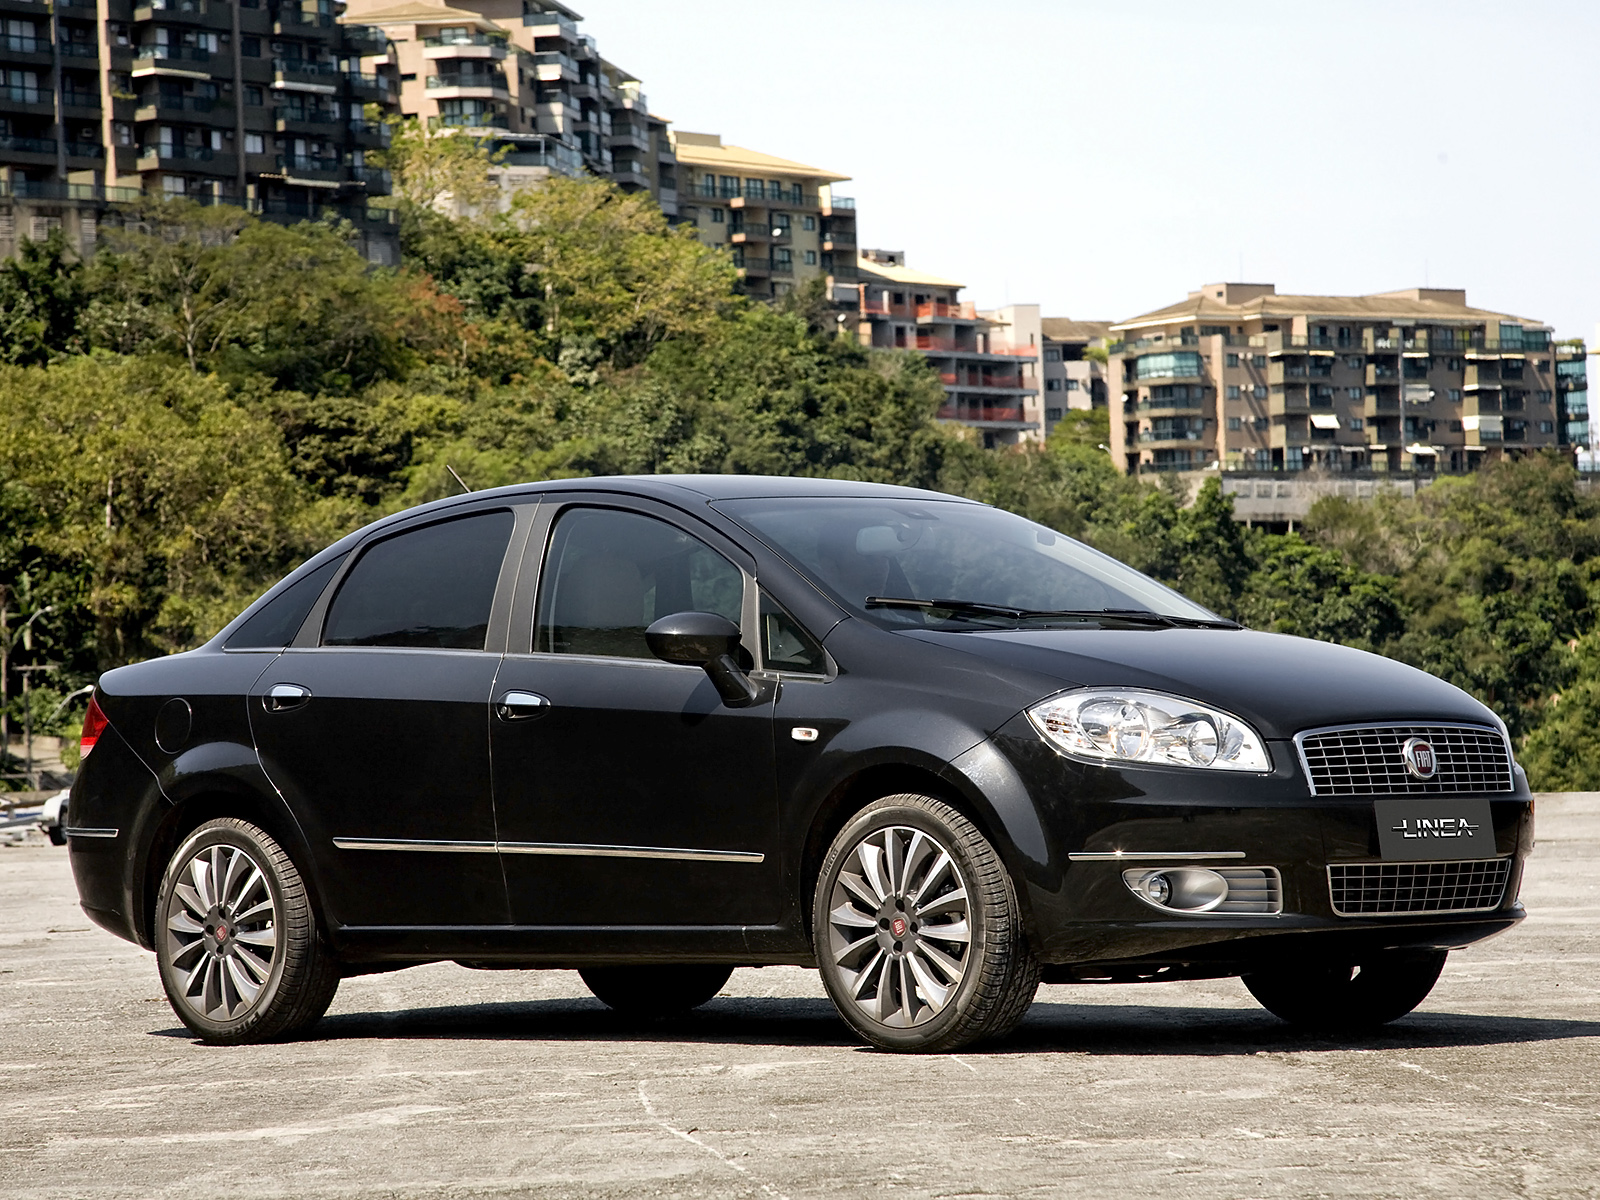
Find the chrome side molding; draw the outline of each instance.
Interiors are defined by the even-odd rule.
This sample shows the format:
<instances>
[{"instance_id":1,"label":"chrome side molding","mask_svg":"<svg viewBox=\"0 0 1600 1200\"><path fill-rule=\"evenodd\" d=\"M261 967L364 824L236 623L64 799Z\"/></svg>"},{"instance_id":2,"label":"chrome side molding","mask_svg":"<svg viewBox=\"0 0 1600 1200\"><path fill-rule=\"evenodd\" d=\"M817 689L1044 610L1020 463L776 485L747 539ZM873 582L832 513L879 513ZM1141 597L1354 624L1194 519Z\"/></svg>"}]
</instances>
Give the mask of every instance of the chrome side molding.
<instances>
[{"instance_id":1,"label":"chrome side molding","mask_svg":"<svg viewBox=\"0 0 1600 1200\"><path fill-rule=\"evenodd\" d=\"M752 852L683 848L588 844L546 843L354 838L333 838L333 845L342 850L393 851L442 853L495 853L579 857L602 857L760 864L766 859L762 852Z\"/></svg>"}]
</instances>

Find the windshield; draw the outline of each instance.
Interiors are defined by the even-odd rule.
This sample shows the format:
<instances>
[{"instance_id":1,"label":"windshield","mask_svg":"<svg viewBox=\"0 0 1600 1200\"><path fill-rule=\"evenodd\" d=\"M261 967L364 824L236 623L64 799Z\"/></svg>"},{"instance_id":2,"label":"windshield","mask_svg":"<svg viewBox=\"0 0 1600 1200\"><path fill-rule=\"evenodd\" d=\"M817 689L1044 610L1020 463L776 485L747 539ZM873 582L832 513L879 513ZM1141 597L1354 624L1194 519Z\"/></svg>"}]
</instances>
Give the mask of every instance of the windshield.
<instances>
[{"instance_id":1,"label":"windshield","mask_svg":"<svg viewBox=\"0 0 1600 1200\"><path fill-rule=\"evenodd\" d=\"M1178 622L1217 623L1216 615L1121 563L1074 540L1000 509L958 501L879 499L768 498L725 501L716 505L813 577L849 609L890 627L963 625L989 627L1092 620L1106 613L1158 615ZM951 602L950 606L891 604L895 601Z\"/></svg>"}]
</instances>

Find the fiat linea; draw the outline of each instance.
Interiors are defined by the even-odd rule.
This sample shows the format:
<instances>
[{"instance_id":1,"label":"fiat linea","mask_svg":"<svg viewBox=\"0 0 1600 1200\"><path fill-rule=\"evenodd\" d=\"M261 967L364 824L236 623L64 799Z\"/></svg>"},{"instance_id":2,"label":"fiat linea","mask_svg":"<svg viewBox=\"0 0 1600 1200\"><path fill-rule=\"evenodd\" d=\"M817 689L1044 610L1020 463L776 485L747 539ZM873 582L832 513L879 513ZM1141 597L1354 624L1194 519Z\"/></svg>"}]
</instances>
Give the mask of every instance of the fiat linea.
<instances>
[{"instance_id":1,"label":"fiat linea","mask_svg":"<svg viewBox=\"0 0 1600 1200\"><path fill-rule=\"evenodd\" d=\"M1337 645L1246 630L1091 548L1005 511L930 491L838 481L685 475L545 482L457 496L377 521L310 558L199 649L106 672L90 704L65 827L82 906L99 925L154 952L172 1009L201 1040L232 1044L295 1036L323 1016L342 978L444 960L479 969L575 968L600 1001L635 1017L682 1012L714 998L737 966L814 966L844 1021L866 1042L901 1050L946 1050L1008 1033L1024 1017L1039 985L1237 977L1272 1014L1310 1029L1360 1029L1402 1017L1426 997L1450 952L1515 925L1522 864L1532 844L1532 799L1500 719L1461 690L1408 666Z\"/></svg>"}]
</instances>

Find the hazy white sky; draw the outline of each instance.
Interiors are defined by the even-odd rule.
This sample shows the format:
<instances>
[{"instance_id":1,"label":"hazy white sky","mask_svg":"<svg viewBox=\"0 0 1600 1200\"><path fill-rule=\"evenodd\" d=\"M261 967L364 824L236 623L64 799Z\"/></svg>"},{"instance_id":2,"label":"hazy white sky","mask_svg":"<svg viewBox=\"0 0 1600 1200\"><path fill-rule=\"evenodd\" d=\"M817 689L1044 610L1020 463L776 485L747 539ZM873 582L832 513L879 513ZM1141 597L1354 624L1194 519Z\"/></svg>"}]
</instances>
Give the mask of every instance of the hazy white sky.
<instances>
[{"instance_id":1,"label":"hazy white sky","mask_svg":"<svg viewBox=\"0 0 1600 1200\"><path fill-rule=\"evenodd\" d=\"M1207 281L1273 281L1281 292L1352 294L1424 285L1467 288L1469 303L1553 322L1560 336L1593 336L1600 317L1600 221L1595 196L1600 151L1599 0L1310 0L1175 2L1160 0L815 0L737 4L682 0L573 0L604 55L642 78L652 109L683 128L852 175L837 192L857 197L862 245L904 249L912 265L962 281L981 306L1038 301L1048 316L1118 319L1174 302Z\"/></svg>"}]
</instances>

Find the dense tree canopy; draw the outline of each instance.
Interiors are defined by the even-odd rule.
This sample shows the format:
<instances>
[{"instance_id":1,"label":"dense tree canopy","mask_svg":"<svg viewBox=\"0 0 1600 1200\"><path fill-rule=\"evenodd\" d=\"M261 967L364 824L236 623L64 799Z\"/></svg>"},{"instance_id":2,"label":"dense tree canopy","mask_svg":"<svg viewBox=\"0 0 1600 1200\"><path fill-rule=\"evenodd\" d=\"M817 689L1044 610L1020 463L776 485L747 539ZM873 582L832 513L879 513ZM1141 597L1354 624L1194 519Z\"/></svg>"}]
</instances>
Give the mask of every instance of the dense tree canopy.
<instances>
[{"instance_id":1,"label":"dense tree canopy","mask_svg":"<svg viewBox=\"0 0 1600 1200\"><path fill-rule=\"evenodd\" d=\"M61 664L40 708L108 666L197 644L282 573L329 540L380 515L455 491L447 464L476 488L533 479L625 472L723 471L858 478L940 488L998 504L1093 544L1249 626L1358 646L1416 664L1480 696L1507 719L1536 786L1600 786L1584 737L1600 710L1600 634L1595 628L1600 505L1554 455L1509 462L1422 489L1415 499L1322 500L1298 534L1275 535L1241 525L1214 479L1191 498L1180 485L1153 486L1121 475L1099 446L1108 439L1104 412L1069 413L1046 444L991 452L934 418L943 392L919 355L866 349L843 337L817 293L772 308L741 299L730 260L669 225L649 200L599 183L558 179L508 200L471 190L483 159L403 129L393 163L401 178L403 267L372 269L337 223L272 226L233 210L173 202L135 212L83 263L57 235L0 266L0 585L15 616L55 606L25 658ZM443 199L472 194L471 218L445 216Z\"/></svg>"}]
</instances>

